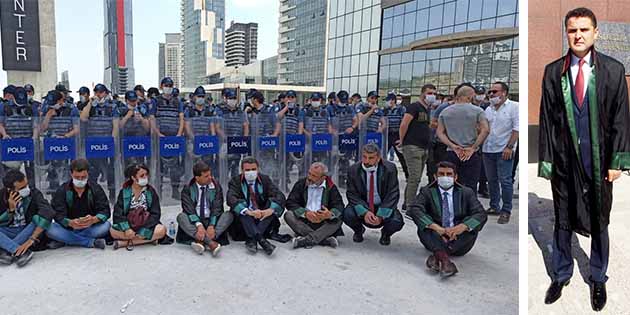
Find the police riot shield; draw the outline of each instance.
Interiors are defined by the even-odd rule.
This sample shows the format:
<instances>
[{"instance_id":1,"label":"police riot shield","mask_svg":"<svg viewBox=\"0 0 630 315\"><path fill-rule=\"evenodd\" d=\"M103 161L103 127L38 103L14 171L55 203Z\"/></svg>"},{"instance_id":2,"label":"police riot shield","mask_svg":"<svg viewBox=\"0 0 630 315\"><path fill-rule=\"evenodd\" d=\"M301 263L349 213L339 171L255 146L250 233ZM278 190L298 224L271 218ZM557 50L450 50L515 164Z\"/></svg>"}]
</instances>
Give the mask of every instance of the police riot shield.
<instances>
[{"instance_id":1,"label":"police riot shield","mask_svg":"<svg viewBox=\"0 0 630 315\"><path fill-rule=\"evenodd\" d=\"M347 174L350 167L358 161L358 151L359 145L358 126L355 125L355 120L359 118L355 116L355 109L349 105L346 106L349 108L340 108L335 114L333 126L337 139L335 143L337 147L335 151L338 153L337 182L338 187L342 190L346 188Z\"/></svg>"},{"instance_id":2,"label":"police riot shield","mask_svg":"<svg viewBox=\"0 0 630 315\"><path fill-rule=\"evenodd\" d=\"M132 109L128 107L121 108L117 124L118 130L117 137L115 137L115 178L117 191L121 190L124 181L128 179L124 171L132 165L141 164L145 165L151 170L150 177L151 181L156 177L154 171L155 167L155 163L152 152L152 131L148 109L145 105L139 105ZM160 187L153 182L150 184L157 188Z\"/></svg>"},{"instance_id":3,"label":"police riot shield","mask_svg":"<svg viewBox=\"0 0 630 315\"><path fill-rule=\"evenodd\" d=\"M201 161L205 162L211 169L211 173L214 178L219 181L225 176L226 159L221 157L221 144L224 143L223 135L220 131L224 129L224 123L222 118L217 116L210 117L204 116L190 117L186 118L186 125L187 143L186 158L184 163L185 171L185 181L187 182L192 179L194 175L192 171L193 165Z\"/></svg>"},{"instance_id":4,"label":"police riot shield","mask_svg":"<svg viewBox=\"0 0 630 315\"><path fill-rule=\"evenodd\" d=\"M231 178L240 174L240 162L244 156L252 155L252 146L251 127L248 121L247 116L243 111L236 109L232 111L228 110L223 112L223 123L222 128L219 128L217 132L221 141L221 157L225 161L226 167L220 171L220 182L225 191Z\"/></svg>"},{"instance_id":5,"label":"police riot shield","mask_svg":"<svg viewBox=\"0 0 630 315\"><path fill-rule=\"evenodd\" d=\"M88 160L90 166L88 171L90 180L99 184L107 194L109 201L113 204L116 199L116 194L119 187L117 183L122 182L122 179L116 179L117 174L116 171L116 152L115 139L118 134L118 121L116 109L112 107L101 109L93 108L89 116L80 120L80 130L77 144L78 148L77 156Z\"/></svg>"},{"instance_id":6,"label":"police riot shield","mask_svg":"<svg viewBox=\"0 0 630 315\"><path fill-rule=\"evenodd\" d=\"M25 174L31 188L36 187L37 182L35 174L35 150L38 137L38 127L39 123L37 111L30 111L22 107L13 106L13 107L4 108L4 114L0 120L0 124L4 127L7 136L1 140L0 145L1 152L0 159L2 165L0 167L0 176L3 177L6 172L12 169L19 170Z\"/></svg>"},{"instance_id":7,"label":"police riot shield","mask_svg":"<svg viewBox=\"0 0 630 315\"><path fill-rule=\"evenodd\" d=\"M280 139L280 132L282 129L282 121L278 120L275 111L270 110L261 112L256 114L250 114L250 128L252 135L252 149L253 156L259 161L259 173L267 175L271 178L273 182L277 184L279 188L286 186L285 175L281 169L282 165Z\"/></svg>"},{"instance_id":8,"label":"police riot shield","mask_svg":"<svg viewBox=\"0 0 630 315\"><path fill-rule=\"evenodd\" d=\"M383 115L381 110L380 110L367 117L364 117L360 123L359 132L359 158L364 145L370 143L374 143L379 147L382 159L387 159L388 119Z\"/></svg>"},{"instance_id":9,"label":"police riot shield","mask_svg":"<svg viewBox=\"0 0 630 315\"><path fill-rule=\"evenodd\" d=\"M281 177L280 188L284 193L288 194L292 188L292 185L296 183L307 171L305 154L306 148L306 138L303 131L304 127L300 132L300 126L305 122L296 115L286 115L283 119L280 143L281 169L285 170Z\"/></svg>"},{"instance_id":10,"label":"police riot shield","mask_svg":"<svg viewBox=\"0 0 630 315\"><path fill-rule=\"evenodd\" d=\"M54 109L50 108L47 113L42 115L39 126L38 136L35 142L35 171L36 185L43 193L52 195L61 186L71 178L70 173L70 167L71 161L77 158L79 131L79 124L78 109L66 105L58 109Z\"/></svg>"},{"instance_id":11,"label":"police riot shield","mask_svg":"<svg viewBox=\"0 0 630 315\"><path fill-rule=\"evenodd\" d=\"M337 175L336 175L338 160L338 155L335 150L337 150L334 145L338 140L337 136L334 129L338 123L336 119L325 114L325 110L322 110L322 115L318 115L306 116L304 121L306 140L305 168L302 176L306 176L311 163L320 162L326 165L328 169L328 174L337 184Z\"/></svg>"}]
</instances>

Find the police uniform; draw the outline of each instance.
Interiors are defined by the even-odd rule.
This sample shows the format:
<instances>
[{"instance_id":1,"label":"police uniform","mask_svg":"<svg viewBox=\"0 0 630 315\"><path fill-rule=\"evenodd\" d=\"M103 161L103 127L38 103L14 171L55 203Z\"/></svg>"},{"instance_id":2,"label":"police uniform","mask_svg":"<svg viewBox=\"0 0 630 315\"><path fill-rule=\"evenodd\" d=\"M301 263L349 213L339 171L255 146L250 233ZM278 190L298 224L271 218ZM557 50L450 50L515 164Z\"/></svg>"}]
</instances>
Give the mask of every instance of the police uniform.
<instances>
[{"instance_id":1,"label":"police uniform","mask_svg":"<svg viewBox=\"0 0 630 315\"><path fill-rule=\"evenodd\" d=\"M119 127L121 131L119 137L149 136L151 135L151 131L150 126L146 128L143 125L141 120L136 120L134 116L133 116L123 123L124 118L131 109L125 104L117 109L121 122ZM139 113L142 117L142 119L148 120L150 115L150 100L144 103L140 103L133 109L134 113ZM124 160L124 165L123 169L126 169L129 165L136 164L143 164L148 165L146 157L126 157Z\"/></svg>"},{"instance_id":2,"label":"police uniform","mask_svg":"<svg viewBox=\"0 0 630 315\"><path fill-rule=\"evenodd\" d=\"M218 126L218 119L222 117L222 110L215 106L205 102L200 109L194 104L187 108L186 111L185 116L189 124L190 132L193 137L193 144L194 142L194 136L216 135L216 129ZM218 176L218 160L215 159L215 155L209 155L199 156L193 155L193 164L203 161L210 166L212 170L212 174L217 174L214 176ZM211 125L215 127L214 131L211 130Z\"/></svg>"},{"instance_id":3,"label":"police uniform","mask_svg":"<svg viewBox=\"0 0 630 315\"><path fill-rule=\"evenodd\" d=\"M295 135L299 134L299 124L304 122L304 112L298 104L294 104L293 108L288 108L283 118L284 126L285 140L287 135ZM286 185L290 184L290 172L294 165L298 165L298 176L302 176L304 172L303 167L304 169L303 163L296 163L295 159L303 159L303 152L288 153L287 151L286 156L286 169L285 167ZM278 110L279 111L283 110L287 105L286 105Z\"/></svg>"},{"instance_id":4,"label":"police uniform","mask_svg":"<svg viewBox=\"0 0 630 315\"><path fill-rule=\"evenodd\" d=\"M388 147L387 152L393 148L395 153L399 160L403 169L406 179L408 176L407 166L402 153L396 147L396 143L399 139L399 131L401 122L404 115L407 109L402 105L397 105L394 107L388 107L383 110L384 115L388 120Z\"/></svg>"},{"instance_id":5,"label":"police uniform","mask_svg":"<svg viewBox=\"0 0 630 315\"><path fill-rule=\"evenodd\" d=\"M34 131L34 127L38 124L37 119L38 115L38 107L33 103L21 106L10 100L0 103L0 122L4 127L7 134L12 138L33 138ZM24 161L26 175L31 188L35 187L34 165L34 161ZM5 172L12 168L15 168L21 166L22 162L5 162L3 165L3 171Z\"/></svg>"},{"instance_id":6,"label":"police uniform","mask_svg":"<svg viewBox=\"0 0 630 315\"><path fill-rule=\"evenodd\" d=\"M48 127L43 133L44 138L62 137L73 129L75 122L79 117L79 110L71 103L65 102L59 109L55 109L55 115L49 120ZM70 176L70 172L69 168L70 164L70 160L52 160L48 166L48 170L47 179L49 183L48 193L54 193L59 186L60 181L65 182L69 180ZM41 116L45 116L51 106L51 102L46 102L49 104L42 108Z\"/></svg>"},{"instance_id":7,"label":"police uniform","mask_svg":"<svg viewBox=\"0 0 630 315\"><path fill-rule=\"evenodd\" d=\"M177 96L173 95L169 98L164 97L164 95L156 97L152 114L155 118L158 129L161 134L165 136L177 136L180 126L180 120L179 115L184 112L183 104ZM173 190L173 196L178 195L174 191L179 192L179 187L184 170L183 169L183 161L179 155L175 157L160 157L160 162L162 177L169 171L171 185Z\"/></svg>"},{"instance_id":8,"label":"police uniform","mask_svg":"<svg viewBox=\"0 0 630 315\"><path fill-rule=\"evenodd\" d=\"M118 109L119 107L117 103L106 99L101 103L93 101L89 110L89 117L85 127L86 137L113 137L113 125L114 119L118 119L119 115ZM115 199L115 192L116 190L114 176L114 158L90 158L89 177L98 183L98 179L101 175L106 178L110 201Z\"/></svg>"},{"instance_id":9,"label":"police uniform","mask_svg":"<svg viewBox=\"0 0 630 315\"><path fill-rule=\"evenodd\" d=\"M337 134L345 134L347 129L353 127L353 123L356 116L356 107L352 104L348 104L342 105L337 104L333 105L329 105L330 111L335 118L338 124ZM352 161L356 160L358 147L357 144L356 150L343 152L340 149L339 154L339 163L338 174L339 178L338 182L340 187L345 187L347 177L347 173ZM353 128L351 135L355 139L355 143L358 144L358 137L357 128ZM340 142L339 147L341 148ZM341 142L341 137L339 141Z\"/></svg>"},{"instance_id":10,"label":"police uniform","mask_svg":"<svg viewBox=\"0 0 630 315\"><path fill-rule=\"evenodd\" d=\"M306 107L305 112L305 130L312 134L326 134L330 133L330 127L332 115L329 109L330 107L325 105L321 105L317 109L312 106ZM312 156L311 163L316 162L321 162L327 165L327 157L329 152L312 152L312 147L307 149L307 151L310 151Z\"/></svg>"},{"instance_id":11,"label":"police uniform","mask_svg":"<svg viewBox=\"0 0 630 315\"><path fill-rule=\"evenodd\" d=\"M261 108L257 110L252 104L252 109L249 115L250 130L252 135L254 135L252 142L256 147L258 144L258 138L273 135L278 122L277 113L273 105L267 104L263 104ZM276 155L277 149L275 150L258 150L256 158L260 161L264 161L261 165L261 172L269 176L275 180L279 180L279 167L277 163Z\"/></svg>"}]
</instances>

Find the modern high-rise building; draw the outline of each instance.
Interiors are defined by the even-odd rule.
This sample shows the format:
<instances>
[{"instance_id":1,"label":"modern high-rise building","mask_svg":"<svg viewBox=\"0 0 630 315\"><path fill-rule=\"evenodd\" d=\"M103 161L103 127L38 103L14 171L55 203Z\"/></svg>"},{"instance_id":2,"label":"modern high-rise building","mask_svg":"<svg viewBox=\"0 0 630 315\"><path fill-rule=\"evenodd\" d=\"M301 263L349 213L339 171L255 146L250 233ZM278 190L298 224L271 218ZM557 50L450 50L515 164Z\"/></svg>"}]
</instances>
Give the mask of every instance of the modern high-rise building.
<instances>
[{"instance_id":1,"label":"modern high-rise building","mask_svg":"<svg viewBox=\"0 0 630 315\"><path fill-rule=\"evenodd\" d=\"M204 83L205 78L209 75L214 73L224 65L224 50L225 4L225 0L181 0L181 23L182 49L182 66L183 72L182 87L195 87Z\"/></svg>"},{"instance_id":2,"label":"modern high-rise building","mask_svg":"<svg viewBox=\"0 0 630 315\"><path fill-rule=\"evenodd\" d=\"M181 54L182 52L181 33L165 33L165 43L159 43L159 77L157 83L166 76L171 77L177 87L181 86L182 74L182 65L181 67L182 58Z\"/></svg>"},{"instance_id":3,"label":"modern high-rise building","mask_svg":"<svg viewBox=\"0 0 630 315\"><path fill-rule=\"evenodd\" d=\"M257 53L258 23L235 23L232 21L229 28L226 31L225 54L225 66L233 66L246 65L251 63L257 59Z\"/></svg>"},{"instance_id":4,"label":"modern high-rise building","mask_svg":"<svg viewBox=\"0 0 630 315\"><path fill-rule=\"evenodd\" d=\"M326 88L327 92L343 90L349 91L351 95L357 92L364 96L370 91L377 90L379 40L381 29L381 0L370 1L336 0L331 0L329 9L326 78Z\"/></svg>"},{"instance_id":5,"label":"modern high-rise building","mask_svg":"<svg viewBox=\"0 0 630 315\"><path fill-rule=\"evenodd\" d=\"M69 72L70 71L66 70L61 73L61 80L59 83L64 85L66 88L67 89L71 89L69 79Z\"/></svg>"},{"instance_id":6,"label":"modern high-rise building","mask_svg":"<svg viewBox=\"0 0 630 315\"><path fill-rule=\"evenodd\" d=\"M123 94L128 90L133 89L135 80L133 64L133 41L132 0L104 0L104 16L105 20L104 27L104 82L111 90L114 94Z\"/></svg>"},{"instance_id":7,"label":"modern high-rise building","mask_svg":"<svg viewBox=\"0 0 630 315\"><path fill-rule=\"evenodd\" d=\"M279 17L278 84L287 84L313 86L324 86L324 77L326 42L327 0L280 0Z\"/></svg>"}]
</instances>

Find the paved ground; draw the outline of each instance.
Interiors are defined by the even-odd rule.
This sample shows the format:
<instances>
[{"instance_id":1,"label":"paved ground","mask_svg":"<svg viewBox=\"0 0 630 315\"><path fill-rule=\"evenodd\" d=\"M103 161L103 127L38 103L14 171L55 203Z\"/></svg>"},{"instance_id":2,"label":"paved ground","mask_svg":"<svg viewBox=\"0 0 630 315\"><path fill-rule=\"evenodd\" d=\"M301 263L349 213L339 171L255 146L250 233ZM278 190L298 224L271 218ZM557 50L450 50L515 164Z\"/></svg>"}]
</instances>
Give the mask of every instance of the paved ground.
<instances>
[{"instance_id":1,"label":"paved ground","mask_svg":"<svg viewBox=\"0 0 630 315\"><path fill-rule=\"evenodd\" d=\"M592 310L590 304L590 289L585 280L589 277L588 257L590 256L590 238L579 236L574 238L572 248L576 266L570 285L563 290L563 297L552 305L545 305L543 301L546 290L550 282L546 267L550 263L554 216L550 183L544 179L536 177L537 164L529 164L528 169L529 182L528 187L528 261L528 304L529 314L596 314ZM630 177L623 175L621 179L614 184L613 199L613 208L611 214L611 223L609 227L610 243L610 261L608 271L609 280L607 284L608 294L608 302L602 314L629 314L628 309L630 302L625 295L630 289L630 276L627 272L627 263L630 258L630 243L628 243L630 228L627 223L630 218L630 194L626 193L630 188Z\"/></svg>"},{"instance_id":2,"label":"paved ground","mask_svg":"<svg viewBox=\"0 0 630 315\"><path fill-rule=\"evenodd\" d=\"M475 247L468 255L454 260L461 273L445 281L426 271L424 263L429 254L420 245L412 222L407 220L404 229L393 237L391 247L378 245L379 232L368 230L364 244L353 244L351 231L345 226L346 237L340 238L341 246L337 249L320 248L292 250L289 244L279 244L276 253L270 258L260 254L253 256L246 254L243 243L233 243L223 249L219 258L195 255L184 245L137 247L133 252L66 248L38 253L30 265L21 270L12 265L0 271L0 303L3 314L113 314L120 313L123 306L133 301L127 308L125 314L309 314L518 314L518 210L514 211L513 220L507 225L496 225L496 217L490 218ZM165 208L163 222L170 222L179 211L174 207ZM288 227L283 226L283 232L288 233ZM518 198L513 208L518 209Z\"/></svg>"}]
</instances>

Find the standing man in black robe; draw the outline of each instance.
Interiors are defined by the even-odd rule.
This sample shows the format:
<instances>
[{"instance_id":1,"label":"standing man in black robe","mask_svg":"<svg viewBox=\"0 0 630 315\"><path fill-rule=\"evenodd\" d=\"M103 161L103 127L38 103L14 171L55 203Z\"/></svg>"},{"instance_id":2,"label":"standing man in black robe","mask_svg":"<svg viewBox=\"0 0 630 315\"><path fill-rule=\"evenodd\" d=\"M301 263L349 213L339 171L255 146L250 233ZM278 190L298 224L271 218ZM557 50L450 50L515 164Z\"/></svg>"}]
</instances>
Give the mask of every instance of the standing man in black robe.
<instances>
[{"instance_id":1,"label":"standing man in black robe","mask_svg":"<svg viewBox=\"0 0 630 315\"><path fill-rule=\"evenodd\" d=\"M551 304L560 298L563 287L568 285L573 272L573 260L571 254L571 240L573 232L592 237L590 258L591 304L594 311L602 310L606 302L606 273L609 255L609 241L608 228L612 199L612 183L621 176L621 171L630 169L630 116L624 66L618 61L595 50L594 43L598 36L597 20L593 12L586 8L579 8L569 11L565 18L566 34L570 51L563 57L546 66L543 81L540 113L539 164L538 176L551 180L555 215L555 221L552 260L552 282L546 293L545 304Z\"/></svg>"}]
</instances>

